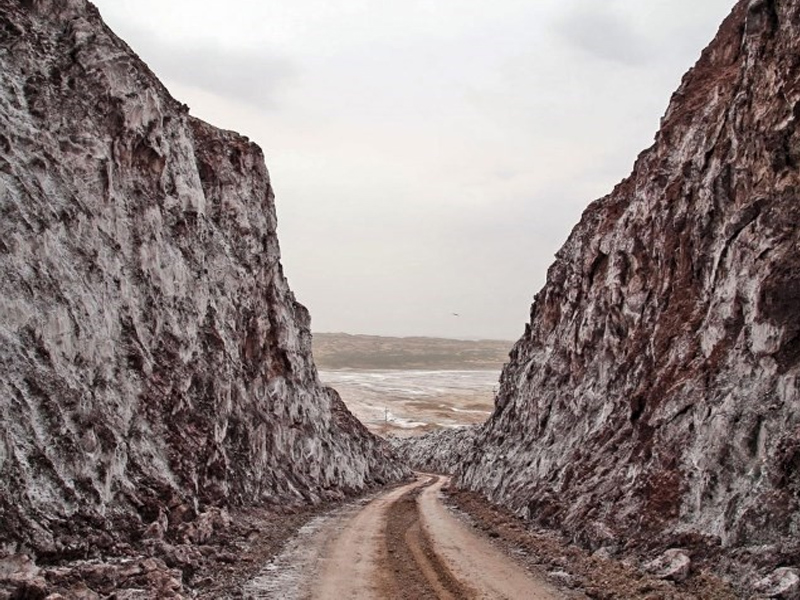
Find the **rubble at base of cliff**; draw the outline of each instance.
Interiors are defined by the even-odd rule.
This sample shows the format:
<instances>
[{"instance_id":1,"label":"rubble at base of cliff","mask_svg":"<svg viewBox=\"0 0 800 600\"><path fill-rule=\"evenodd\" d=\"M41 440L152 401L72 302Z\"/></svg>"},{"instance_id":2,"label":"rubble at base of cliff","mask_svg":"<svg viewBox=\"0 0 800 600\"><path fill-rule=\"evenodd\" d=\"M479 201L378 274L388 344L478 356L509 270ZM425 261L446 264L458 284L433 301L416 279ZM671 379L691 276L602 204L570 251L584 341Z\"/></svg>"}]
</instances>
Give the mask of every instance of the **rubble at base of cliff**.
<instances>
[{"instance_id":1,"label":"rubble at base of cliff","mask_svg":"<svg viewBox=\"0 0 800 600\"><path fill-rule=\"evenodd\" d=\"M479 529L534 570L543 572L553 583L591 598L632 600L642 598L680 600L729 600L752 597L791 600L800 597L796 567L782 567L773 571L768 565L783 564L800 565L800 542L789 540L781 547L742 548L733 553L725 551L716 540L697 533L687 532L681 535L661 534L648 539L625 539L599 521L593 522L581 535L573 536L551 523L545 523L534 515L526 518L488 500L479 493L462 489L452 482L444 491L451 504L470 525ZM413 469L424 472L452 474L467 453L473 451L478 439L479 426L435 430L422 436L387 439L397 454Z\"/></svg>"},{"instance_id":2,"label":"rubble at base of cliff","mask_svg":"<svg viewBox=\"0 0 800 600\"><path fill-rule=\"evenodd\" d=\"M0 552L0 600L8 600L21 598L54 600L74 598L89 600L112 597L118 599L144 599L212 597L220 599L242 597L241 586L256 574L309 519L335 505L329 503L318 506L290 509L211 510L197 517L188 539L184 528L180 533L153 527L135 542L116 541L109 535L103 540L95 540L96 545L84 557L66 556L61 558L54 556L38 561L23 553Z\"/></svg>"},{"instance_id":3,"label":"rubble at base of cliff","mask_svg":"<svg viewBox=\"0 0 800 600\"><path fill-rule=\"evenodd\" d=\"M719 574L755 596L785 587L789 596L800 560L800 258L800 3L787 0L739 1L673 96L651 147L640 153L629 176L586 209L548 270L546 285L535 295L528 323L501 375L494 413L478 432L473 449L457 466L453 481L541 527L557 530L586 549L637 554L656 572L677 579L685 576L687 557L712 563Z\"/></svg>"},{"instance_id":4,"label":"rubble at base of cliff","mask_svg":"<svg viewBox=\"0 0 800 600\"><path fill-rule=\"evenodd\" d=\"M447 499L467 523L481 531L511 555L534 571L539 573L564 590L565 597L574 597L567 594L574 591L575 597L603 600L734 600L746 596L714 573L699 555L688 556L679 549L671 549L661 555L612 552L607 548L601 548L593 551L575 543L561 532L551 528L544 528L523 519L504 508L494 505L476 493L452 488L445 490ZM673 577L676 571L684 572L686 577ZM780 599L784 596L768 596Z\"/></svg>"}]
</instances>

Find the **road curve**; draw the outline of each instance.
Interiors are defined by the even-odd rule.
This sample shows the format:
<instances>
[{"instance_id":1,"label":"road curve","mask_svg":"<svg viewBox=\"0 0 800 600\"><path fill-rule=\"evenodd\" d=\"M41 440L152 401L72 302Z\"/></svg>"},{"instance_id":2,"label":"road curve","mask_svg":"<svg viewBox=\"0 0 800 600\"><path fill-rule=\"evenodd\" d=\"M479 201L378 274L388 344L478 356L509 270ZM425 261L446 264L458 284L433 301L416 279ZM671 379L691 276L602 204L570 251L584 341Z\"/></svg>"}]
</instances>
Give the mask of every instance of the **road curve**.
<instances>
[{"instance_id":1,"label":"road curve","mask_svg":"<svg viewBox=\"0 0 800 600\"><path fill-rule=\"evenodd\" d=\"M384 533L387 514L393 504L406 494L425 483L425 479L419 478L412 483L392 490L379 496L350 518L336 538L332 540L325 552L324 564L311 596L315 600L362 600L383 598L382 580L380 576L384 553Z\"/></svg>"},{"instance_id":2,"label":"road curve","mask_svg":"<svg viewBox=\"0 0 800 600\"><path fill-rule=\"evenodd\" d=\"M449 482L449 478L436 477L436 481L422 490L417 503L423 524L427 534L434 544L437 553L456 579L467 584L473 594L465 597L480 599L507 599L546 600L563 597L556 588L537 578L483 537L477 535L461 521L454 517L442 503L440 497L441 488Z\"/></svg>"},{"instance_id":3,"label":"road curve","mask_svg":"<svg viewBox=\"0 0 800 600\"><path fill-rule=\"evenodd\" d=\"M350 505L314 522L304 531L244 589L246 598L282 598L302 600L486 600L504 599L547 600L563 597L553 586L537 578L450 513L441 501L441 490L449 478L435 475L419 474L414 482L382 493L367 503Z\"/></svg>"}]
</instances>

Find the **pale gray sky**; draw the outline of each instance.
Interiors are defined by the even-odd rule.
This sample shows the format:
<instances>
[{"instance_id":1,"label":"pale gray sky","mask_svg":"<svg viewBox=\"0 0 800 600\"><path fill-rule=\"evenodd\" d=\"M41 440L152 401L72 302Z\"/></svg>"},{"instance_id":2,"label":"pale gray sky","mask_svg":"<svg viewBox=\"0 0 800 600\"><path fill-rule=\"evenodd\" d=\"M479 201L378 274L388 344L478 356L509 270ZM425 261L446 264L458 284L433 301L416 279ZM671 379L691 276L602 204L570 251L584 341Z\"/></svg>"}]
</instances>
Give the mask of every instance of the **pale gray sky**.
<instances>
[{"instance_id":1,"label":"pale gray sky","mask_svg":"<svg viewBox=\"0 0 800 600\"><path fill-rule=\"evenodd\" d=\"M523 332L532 298L545 281L546 270L585 207L629 174L636 155L650 144L672 93L733 6L733 0L407 0L403 3L372 0L169 0L94 0L106 21L149 65L177 98L190 106L192 115L248 136L263 147L276 195L284 269L299 300L311 310L313 331L515 339Z\"/></svg>"}]
</instances>

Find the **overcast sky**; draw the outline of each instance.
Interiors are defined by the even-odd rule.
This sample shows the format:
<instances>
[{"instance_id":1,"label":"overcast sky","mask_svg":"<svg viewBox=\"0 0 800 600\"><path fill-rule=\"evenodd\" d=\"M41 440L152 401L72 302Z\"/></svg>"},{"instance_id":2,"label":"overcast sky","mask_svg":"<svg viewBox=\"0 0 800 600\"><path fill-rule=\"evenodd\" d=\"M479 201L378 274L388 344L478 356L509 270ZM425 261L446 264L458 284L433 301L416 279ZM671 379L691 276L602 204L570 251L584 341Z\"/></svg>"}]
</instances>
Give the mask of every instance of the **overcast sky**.
<instances>
[{"instance_id":1,"label":"overcast sky","mask_svg":"<svg viewBox=\"0 0 800 600\"><path fill-rule=\"evenodd\" d=\"M191 113L211 123L247 135L263 148L276 193L283 266L297 298L311 310L313 331L476 338L517 339L524 329L533 295L543 286L547 269L585 207L629 174L636 155L651 144L670 96L732 8L734 0L407 0L399 3L374 0L94 0L106 21L149 65L177 98L190 106Z\"/></svg>"}]
</instances>

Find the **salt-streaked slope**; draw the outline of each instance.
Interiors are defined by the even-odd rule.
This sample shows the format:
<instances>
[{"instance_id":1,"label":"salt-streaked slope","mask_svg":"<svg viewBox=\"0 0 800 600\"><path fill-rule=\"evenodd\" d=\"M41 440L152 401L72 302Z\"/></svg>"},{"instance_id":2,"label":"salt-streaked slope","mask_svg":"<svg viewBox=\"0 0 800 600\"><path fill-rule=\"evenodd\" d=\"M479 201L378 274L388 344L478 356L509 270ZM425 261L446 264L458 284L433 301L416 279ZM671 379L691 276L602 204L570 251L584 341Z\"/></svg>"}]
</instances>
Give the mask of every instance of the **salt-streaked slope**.
<instances>
[{"instance_id":1,"label":"salt-streaked slope","mask_svg":"<svg viewBox=\"0 0 800 600\"><path fill-rule=\"evenodd\" d=\"M535 298L527 331L517 343L502 376L494 414L478 436L474 452L459 468L457 481L528 517L562 529L583 544L616 552L637 547L653 554L674 545L694 547L697 557L725 555L733 576L747 578L747 564L764 573L775 567L800 564L800 171L800 3L783 0L742 0L674 95L653 146L639 156L632 174L609 195L590 205L549 269L547 283Z\"/></svg>"},{"instance_id":2,"label":"salt-streaked slope","mask_svg":"<svg viewBox=\"0 0 800 600\"><path fill-rule=\"evenodd\" d=\"M217 129L188 115L188 109L173 99L136 55L103 24L96 9L85 0L0 1L0 420L0 549L79 557L92 542L84 533L106 530L119 539L135 536L152 524L173 530L213 505L316 502L404 476L388 449L351 416L335 393L320 386L310 355L309 315L293 298L281 269L272 190L261 150L241 135Z\"/></svg>"}]
</instances>

